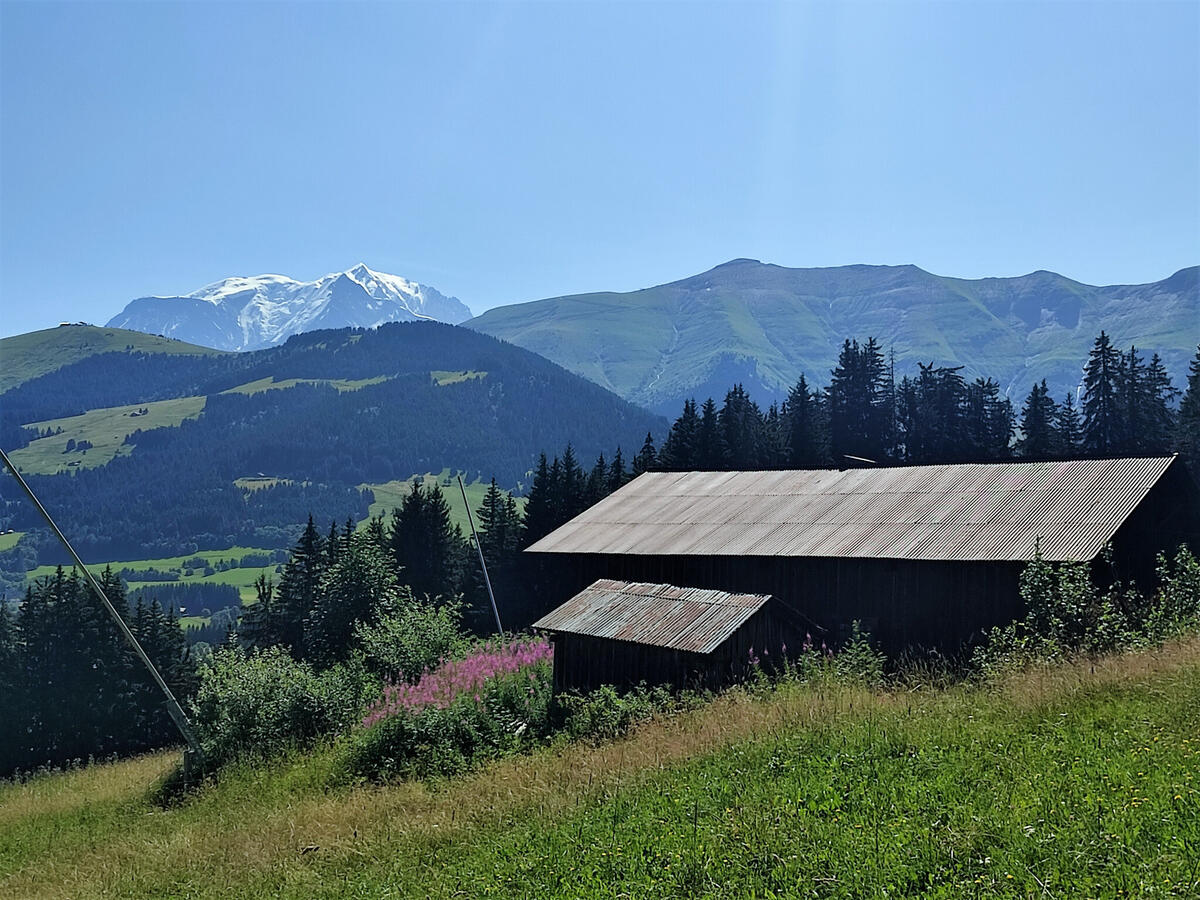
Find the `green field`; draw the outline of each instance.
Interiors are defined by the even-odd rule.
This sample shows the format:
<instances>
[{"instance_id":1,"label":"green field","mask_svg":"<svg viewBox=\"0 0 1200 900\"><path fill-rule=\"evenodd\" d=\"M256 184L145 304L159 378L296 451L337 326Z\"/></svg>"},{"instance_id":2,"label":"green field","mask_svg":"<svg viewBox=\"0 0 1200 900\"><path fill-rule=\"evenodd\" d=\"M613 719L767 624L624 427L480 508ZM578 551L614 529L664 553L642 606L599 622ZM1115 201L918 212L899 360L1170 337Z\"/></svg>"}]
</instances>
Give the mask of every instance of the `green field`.
<instances>
[{"instance_id":1,"label":"green field","mask_svg":"<svg viewBox=\"0 0 1200 900\"><path fill-rule=\"evenodd\" d=\"M359 528L364 527L369 520L380 515L390 518L392 511L399 507L409 492L412 479L404 481L395 480L383 483L359 484L359 490L369 489L374 492L375 499L369 508L368 517L359 523ZM470 535L470 526L457 480L447 469L437 475L427 474L420 476L425 486L439 485L449 506L451 523L460 527L465 535ZM486 481L465 483L466 494L473 516L481 505L489 485ZM527 498L517 497L518 509L523 510ZM446 485L447 477L451 483Z\"/></svg>"},{"instance_id":2,"label":"green field","mask_svg":"<svg viewBox=\"0 0 1200 900\"><path fill-rule=\"evenodd\" d=\"M94 354L116 351L194 355L224 355L225 352L155 335L115 328L71 325L42 330L0 339L0 394L30 379L51 372Z\"/></svg>"},{"instance_id":3,"label":"green field","mask_svg":"<svg viewBox=\"0 0 1200 900\"><path fill-rule=\"evenodd\" d=\"M235 387L222 392L227 394L236 393L250 395L273 390L280 390L294 387L300 384L316 384L332 386L339 391L354 391L370 385L381 383L388 380L388 376L380 376L364 379L355 380L343 379L316 379L294 378L276 380L273 375Z\"/></svg>"},{"instance_id":4,"label":"green field","mask_svg":"<svg viewBox=\"0 0 1200 900\"><path fill-rule=\"evenodd\" d=\"M129 582L129 590L168 583L185 584L228 584L238 588L243 603L257 599L253 585L261 573L276 580L275 565L231 568L208 576L203 576L203 569L196 569L191 576L184 575L183 562L199 557L205 559L211 566L221 560L241 560L246 554L274 552L255 548L235 546L225 550L204 550L188 555L154 559L146 559L104 562L88 565L95 574L109 564L114 569L177 571L181 577L175 582L151 581ZM44 565L27 572L28 581L52 575L57 567Z\"/></svg>"},{"instance_id":5,"label":"green field","mask_svg":"<svg viewBox=\"0 0 1200 900\"><path fill-rule=\"evenodd\" d=\"M0 897L370 898L401 897L1196 897L1200 873L1200 643L1193 640L1156 650L1030 671L989 687L909 685L879 692L830 682L731 692L702 708L649 723L616 743L560 745L432 784L348 785L331 781L334 749L294 755L267 766L235 768L190 799L163 809L149 799L152 784L178 762L178 753L165 753L0 787Z\"/></svg>"},{"instance_id":6,"label":"green field","mask_svg":"<svg viewBox=\"0 0 1200 900\"><path fill-rule=\"evenodd\" d=\"M10 533L0 534L0 552L9 550L16 546L25 534L25 532L20 532L14 531Z\"/></svg>"},{"instance_id":7,"label":"green field","mask_svg":"<svg viewBox=\"0 0 1200 900\"><path fill-rule=\"evenodd\" d=\"M445 371L435 370L430 373L432 379L437 386L442 386L464 382L468 380L481 379L486 377L488 373L485 371L475 371L471 370L457 371Z\"/></svg>"},{"instance_id":8,"label":"green field","mask_svg":"<svg viewBox=\"0 0 1200 900\"><path fill-rule=\"evenodd\" d=\"M9 453L14 464L25 474L54 474L60 471L103 466L117 456L129 454L134 448L123 441L135 431L179 425L185 419L197 417L204 409L206 397L186 397L175 399L91 410L82 415L30 423L28 427L40 429L63 429L61 433L35 440L27 446ZM83 452L76 450L66 452L69 440L91 442L93 447Z\"/></svg>"}]
</instances>

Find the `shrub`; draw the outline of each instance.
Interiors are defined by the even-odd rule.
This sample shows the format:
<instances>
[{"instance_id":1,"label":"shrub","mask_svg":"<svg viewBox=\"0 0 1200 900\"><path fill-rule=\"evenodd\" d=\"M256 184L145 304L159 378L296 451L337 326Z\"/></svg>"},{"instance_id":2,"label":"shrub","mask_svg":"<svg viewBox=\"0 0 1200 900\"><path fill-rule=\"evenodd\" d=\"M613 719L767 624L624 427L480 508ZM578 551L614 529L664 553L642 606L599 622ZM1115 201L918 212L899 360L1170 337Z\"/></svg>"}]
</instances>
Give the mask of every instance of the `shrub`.
<instances>
[{"instance_id":1,"label":"shrub","mask_svg":"<svg viewBox=\"0 0 1200 900\"><path fill-rule=\"evenodd\" d=\"M612 686L605 685L586 694L564 694L556 698L556 714L561 723L561 730L573 740L586 739L597 743L622 737L638 724L650 720L656 713L672 711L676 706L687 704L687 699L676 699L666 687L648 688L642 684L628 692L620 693Z\"/></svg>"},{"instance_id":2,"label":"shrub","mask_svg":"<svg viewBox=\"0 0 1200 900\"><path fill-rule=\"evenodd\" d=\"M459 692L446 701L439 697L421 705L394 704L388 714L374 713L366 718L367 728L355 736L340 762L345 774L377 781L395 777L414 778L451 775L462 772L480 761L520 752L544 740L549 733L551 686L549 664L543 660L531 666L492 677L470 690Z\"/></svg>"},{"instance_id":3,"label":"shrub","mask_svg":"<svg viewBox=\"0 0 1200 900\"><path fill-rule=\"evenodd\" d=\"M443 659L447 659L465 652L467 641L461 630L461 604L449 603L438 606L413 599L401 604L375 622L358 624L354 631L354 641L370 671L390 680L412 681Z\"/></svg>"},{"instance_id":4,"label":"shrub","mask_svg":"<svg viewBox=\"0 0 1200 900\"><path fill-rule=\"evenodd\" d=\"M283 649L276 647L248 653L237 647L218 648L200 672L200 685L190 705L193 721L210 770L241 756L267 757L291 746L307 746L320 736L350 726L360 714L369 682L362 670L340 665L318 674L309 665L293 660Z\"/></svg>"}]
</instances>

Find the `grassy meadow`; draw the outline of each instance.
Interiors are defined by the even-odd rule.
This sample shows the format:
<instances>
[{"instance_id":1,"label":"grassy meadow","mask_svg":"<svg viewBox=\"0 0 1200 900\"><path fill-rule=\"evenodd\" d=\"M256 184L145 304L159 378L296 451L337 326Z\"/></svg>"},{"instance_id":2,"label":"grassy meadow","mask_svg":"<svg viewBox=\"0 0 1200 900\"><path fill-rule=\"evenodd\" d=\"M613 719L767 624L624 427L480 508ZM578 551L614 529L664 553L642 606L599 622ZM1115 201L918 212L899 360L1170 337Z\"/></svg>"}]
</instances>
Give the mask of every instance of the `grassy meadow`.
<instances>
[{"instance_id":1,"label":"grassy meadow","mask_svg":"<svg viewBox=\"0 0 1200 900\"><path fill-rule=\"evenodd\" d=\"M368 517L359 523L359 529L364 528L370 519L382 515L389 519L392 511L399 507L410 491L412 478L403 481L397 480L382 483L362 484L358 486L360 490L371 489L376 500L369 506ZM419 476L425 488L439 485L449 506L450 524L459 526L464 534L470 536L470 526L457 479L446 469L437 474L426 474ZM489 486L489 482L479 481L467 483L464 478L464 486L473 516L480 507ZM517 497L518 509L523 509L527 498ZM445 484L447 477L451 483Z\"/></svg>"},{"instance_id":2,"label":"grassy meadow","mask_svg":"<svg viewBox=\"0 0 1200 900\"><path fill-rule=\"evenodd\" d=\"M16 546L25 534L25 532L20 532L14 531L10 533L0 534L0 552L9 550Z\"/></svg>"},{"instance_id":3,"label":"grassy meadow","mask_svg":"<svg viewBox=\"0 0 1200 900\"><path fill-rule=\"evenodd\" d=\"M1027 671L986 687L909 685L878 691L834 682L732 690L709 705L641 726L626 739L599 745L561 744L453 779L379 787L340 783L333 776L334 747L226 772L219 782L170 807L151 801L152 786L178 762L178 753L166 753L0 786L0 895L7 897L730 897L1195 897L1200 880L1200 641L1192 639L1153 650Z\"/></svg>"},{"instance_id":4,"label":"grassy meadow","mask_svg":"<svg viewBox=\"0 0 1200 900\"><path fill-rule=\"evenodd\" d=\"M115 571L126 569L143 571L153 569L163 572L174 572L180 575L177 581L139 581L129 582L129 590L168 583L179 584L199 583L232 585L237 587L244 603L256 599L253 584L262 573L277 580L275 573L275 563L265 566L240 566L241 559L248 554L270 554L275 551L236 546L222 550L203 550L186 555L151 559L113 561L89 564L89 568L96 574L109 564ZM222 560L239 560L239 566L205 576L203 568L193 569L193 575L186 575L184 562L198 558L204 559L210 567ZM44 564L28 572L26 577L30 581L52 575L57 567Z\"/></svg>"},{"instance_id":5,"label":"grassy meadow","mask_svg":"<svg viewBox=\"0 0 1200 900\"><path fill-rule=\"evenodd\" d=\"M119 455L126 455L134 449L123 442L128 436L138 430L177 426L186 419L198 417L204 409L206 398L198 396L95 409L80 415L31 423L28 427L54 430L61 428L63 432L32 441L28 446L13 451L8 455L23 474L53 474L78 468L91 468L103 466ZM67 443L88 440L93 446L85 451L67 451Z\"/></svg>"},{"instance_id":6,"label":"grassy meadow","mask_svg":"<svg viewBox=\"0 0 1200 900\"><path fill-rule=\"evenodd\" d=\"M4 338L0 342L0 358L5 363L0 369L0 393L38 376L51 372L94 354L117 351L195 355L223 355L226 351L220 351L165 337L117 328L72 325L41 330Z\"/></svg>"}]
</instances>

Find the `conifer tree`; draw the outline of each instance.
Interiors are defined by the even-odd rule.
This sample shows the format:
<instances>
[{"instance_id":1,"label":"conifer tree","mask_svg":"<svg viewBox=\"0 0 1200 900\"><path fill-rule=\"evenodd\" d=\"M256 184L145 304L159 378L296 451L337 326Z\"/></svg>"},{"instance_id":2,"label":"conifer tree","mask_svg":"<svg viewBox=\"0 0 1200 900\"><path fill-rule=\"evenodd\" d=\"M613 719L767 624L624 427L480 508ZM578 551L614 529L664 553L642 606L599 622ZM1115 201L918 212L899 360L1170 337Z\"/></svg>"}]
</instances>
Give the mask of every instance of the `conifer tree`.
<instances>
[{"instance_id":1,"label":"conifer tree","mask_svg":"<svg viewBox=\"0 0 1200 900\"><path fill-rule=\"evenodd\" d=\"M669 471L688 471L696 469L700 422L694 399L684 401L683 410L679 418L674 421L660 454L660 462L663 468Z\"/></svg>"},{"instance_id":2,"label":"conifer tree","mask_svg":"<svg viewBox=\"0 0 1200 900\"><path fill-rule=\"evenodd\" d=\"M763 467L765 454L764 422L759 408L750 398L741 384L736 384L726 395L724 403L718 415L718 429L724 446L726 467L733 470L753 470Z\"/></svg>"},{"instance_id":3,"label":"conifer tree","mask_svg":"<svg viewBox=\"0 0 1200 900\"><path fill-rule=\"evenodd\" d=\"M887 403L884 362L881 350L873 337L860 347L857 341L845 340L837 364L832 371L830 385L827 389L831 451L835 464L843 464L847 455L863 457L879 462L885 458L885 443L892 412Z\"/></svg>"},{"instance_id":4,"label":"conifer tree","mask_svg":"<svg viewBox=\"0 0 1200 900\"><path fill-rule=\"evenodd\" d=\"M1117 452L1121 442L1122 434L1120 387L1121 354L1113 347L1106 333L1102 330L1094 344L1085 367L1083 385L1083 417L1084 449L1090 454L1102 456Z\"/></svg>"},{"instance_id":5,"label":"conifer tree","mask_svg":"<svg viewBox=\"0 0 1200 900\"><path fill-rule=\"evenodd\" d=\"M1145 443L1145 451L1152 454L1167 454L1172 448L1176 417L1174 405L1180 396L1180 392L1173 384L1159 355L1154 352L1146 372L1146 393L1148 408L1145 417L1146 438Z\"/></svg>"},{"instance_id":6,"label":"conifer tree","mask_svg":"<svg viewBox=\"0 0 1200 900\"><path fill-rule=\"evenodd\" d=\"M552 495L555 487L551 482L551 469L544 451L539 457L539 461L534 473L524 511L524 522L525 542L532 543L549 533L556 527Z\"/></svg>"},{"instance_id":7,"label":"conifer tree","mask_svg":"<svg viewBox=\"0 0 1200 900\"><path fill-rule=\"evenodd\" d=\"M449 506L438 484L426 487L415 477L399 508L393 514L388 540L392 558L399 569L400 582L408 585L416 597L451 597L459 590L464 541L451 524Z\"/></svg>"},{"instance_id":8,"label":"conifer tree","mask_svg":"<svg viewBox=\"0 0 1200 900\"><path fill-rule=\"evenodd\" d=\"M366 535L351 535L339 552L337 561L322 574L316 606L308 622L306 638L310 658L321 666L329 666L348 657L355 626L360 623L371 623L394 609L411 593L403 590L392 562L384 551Z\"/></svg>"},{"instance_id":9,"label":"conifer tree","mask_svg":"<svg viewBox=\"0 0 1200 900\"><path fill-rule=\"evenodd\" d=\"M651 432L647 432L646 438L640 451L634 458L632 465L632 470L635 477L645 472L657 469L658 465L657 453Z\"/></svg>"},{"instance_id":10,"label":"conifer tree","mask_svg":"<svg viewBox=\"0 0 1200 900\"><path fill-rule=\"evenodd\" d=\"M628 479L628 474L625 469L621 448L618 446L616 450L612 461L609 468L607 489L609 494L621 488Z\"/></svg>"},{"instance_id":11,"label":"conifer tree","mask_svg":"<svg viewBox=\"0 0 1200 900\"><path fill-rule=\"evenodd\" d=\"M1074 458L1082 453L1083 445L1083 431L1082 424L1074 398L1074 392L1068 392L1057 408L1055 423L1055 435L1058 442L1054 452L1058 456L1064 458Z\"/></svg>"},{"instance_id":12,"label":"conifer tree","mask_svg":"<svg viewBox=\"0 0 1200 900\"><path fill-rule=\"evenodd\" d=\"M809 389L806 377L802 374L789 392L783 413L788 431L788 464L795 468L813 468L827 463L827 443L825 439L825 430L819 394Z\"/></svg>"},{"instance_id":13,"label":"conifer tree","mask_svg":"<svg viewBox=\"0 0 1200 900\"><path fill-rule=\"evenodd\" d=\"M270 607L258 613L252 629L258 629L259 646L279 645L289 649L298 659L306 656L304 626L315 607L322 574L336 558L340 540L335 527L331 527L330 538L322 539L310 514L307 524L283 569L277 593Z\"/></svg>"},{"instance_id":14,"label":"conifer tree","mask_svg":"<svg viewBox=\"0 0 1200 900\"><path fill-rule=\"evenodd\" d=\"M1050 396L1046 380L1044 378L1040 383L1033 386L1022 409L1021 420L1022 437L1017 446L1018 453L1025 459L1047 459L1054 455L1060 445L1056 425L1058 410Z\"/></svg>"},{"instance_id":15,"label":"conifer tree","mask_svg":"<svg viewBox=\"0 0 1200 900\"><path fill-rule=\"evenodd\" d=\"M1193 467L1200 467L1200 345L1198 345L1196 353L1190 363L1186 389L1178 411L1175 435L1175 445L1178 451L1189 460Z\"/></svg>"},{"instance_id":16,"label":"conifer tree","mask_svg":"<svg viewBox=\"0 0 1200 900\"><path fill-rule=\"evenodd\" d=\"M722 467L726 454L721 435L718 419L718 412L713 399L709 396L701 407L697 438L696 469L709 471L718 470Z\"/></svg>"}]
</instances>

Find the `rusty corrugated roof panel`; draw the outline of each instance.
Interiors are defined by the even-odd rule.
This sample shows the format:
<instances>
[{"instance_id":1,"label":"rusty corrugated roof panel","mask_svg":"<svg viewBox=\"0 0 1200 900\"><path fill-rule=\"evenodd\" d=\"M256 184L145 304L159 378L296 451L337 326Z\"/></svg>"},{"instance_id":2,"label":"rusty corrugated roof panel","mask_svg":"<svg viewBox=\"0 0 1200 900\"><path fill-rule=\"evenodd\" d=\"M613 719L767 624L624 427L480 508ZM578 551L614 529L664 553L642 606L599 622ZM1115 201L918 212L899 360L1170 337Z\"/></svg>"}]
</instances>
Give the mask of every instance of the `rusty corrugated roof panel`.
<instances>
[{"instance_id":1,"label":"rusty corrugated roof panel","mask_svg":"<svg viewBox=\"0 0 1200 900\"><path fill-rule=\"evenodd\" d=\"M646 473L531 546L530 552L671 555L811 556L937 560L1029 560L1038 541L1047 560L1089 560L1096 555L1174 461L1172 457L794 471Z\"/></svg>"},{"instance_id":2,"label":"rusty corrugated roof panel","mask_svg":"<svg viewBox=\"0 0 1200 900\"><path fill-rule=\"evenodd\" d=\"M619 640L703 654L712 652L769 600L769 595L734 594L713 590L600 579L534 624L533 628Z\"/></svg>"}]
</instances>

